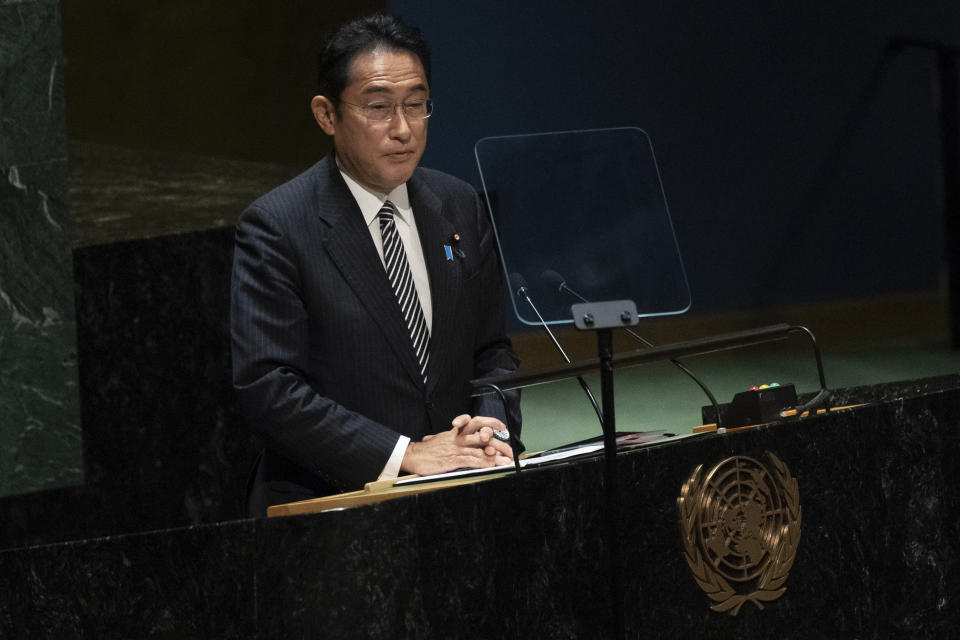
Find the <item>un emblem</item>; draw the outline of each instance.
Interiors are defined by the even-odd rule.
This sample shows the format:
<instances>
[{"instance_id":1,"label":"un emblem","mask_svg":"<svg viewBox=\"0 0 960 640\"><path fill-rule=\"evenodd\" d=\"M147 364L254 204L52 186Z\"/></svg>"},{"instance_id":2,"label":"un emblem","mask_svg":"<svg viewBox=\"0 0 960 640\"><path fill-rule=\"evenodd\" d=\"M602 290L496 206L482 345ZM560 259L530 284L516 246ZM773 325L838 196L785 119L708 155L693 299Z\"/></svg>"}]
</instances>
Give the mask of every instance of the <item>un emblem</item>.
<instances>
[{"instance_id":1,"label":"un emblem","mask_svg":"<svg viewBox=\"0 0 960 640\"><path fill-rule=\"evenodd\" d=\"M702 465L698 466L682 488L678 503L684 555L698 585L713 602L711 610L737 615L744 603L751 602L763 610L763 603L775 600L785 592L784 584L794 561L800 537L801 511L797 481L791 477L786 465L771 453L766 452L770 467L751 457L739 456L723 460L704 474Z\"/></svg>"}]
</instances>

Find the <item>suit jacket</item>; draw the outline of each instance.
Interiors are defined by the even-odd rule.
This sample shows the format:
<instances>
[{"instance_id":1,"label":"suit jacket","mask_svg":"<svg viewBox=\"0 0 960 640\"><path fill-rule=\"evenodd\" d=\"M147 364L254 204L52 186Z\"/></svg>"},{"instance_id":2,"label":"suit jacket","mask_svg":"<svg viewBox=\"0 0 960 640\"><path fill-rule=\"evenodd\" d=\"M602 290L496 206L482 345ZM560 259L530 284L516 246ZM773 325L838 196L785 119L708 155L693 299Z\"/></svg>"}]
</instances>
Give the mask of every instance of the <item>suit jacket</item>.
<instances>
[{"instance_id":1,"label":"suit jacket","mask_svg":"<svg viewBox=\"0 0 960 640\"><path fill-rule=\"evenodd\" d=\"M246 420L267 445L250 485L248 511L262 516L267 506L357 488L378 477L401 433L414 440L450 428L451 419L462 413L507 418L497 396L469 397L468 380L515 370L517 362L505 330L503 289L493 234L475 190L466 183L436 171L418 168L407 184L429 276L433 311L430 357L425 385L400 309L359 208L330 155L304 173L253 202L241 215L237 227L231 294L231 329L234 385ZM519 427L519 395L512 395L510 411L515 432ZM455 233L460 237L451 260L444 250Z\"/></svg>"}]
</instances>

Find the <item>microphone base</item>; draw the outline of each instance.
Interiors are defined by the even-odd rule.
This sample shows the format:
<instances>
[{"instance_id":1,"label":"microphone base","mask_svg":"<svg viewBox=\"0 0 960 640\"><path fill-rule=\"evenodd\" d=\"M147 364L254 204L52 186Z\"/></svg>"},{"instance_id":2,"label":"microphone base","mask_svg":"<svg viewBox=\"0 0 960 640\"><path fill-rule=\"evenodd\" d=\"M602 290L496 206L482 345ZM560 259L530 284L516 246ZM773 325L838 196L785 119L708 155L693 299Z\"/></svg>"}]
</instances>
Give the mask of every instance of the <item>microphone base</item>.
<instances>
[{"instance_id":1,"label":"microphone base","mask_svg":"<svg viewBox=\"0 0 960 640\"><path fill-rule=\"evenodd\" d=\"M714 406L702 406L701 413L704 424L717 423L718 427L732 428L769 423L784 419L781 412L797 407L798 399L794 383L781 386L750 390L737 393L729 405L720 405L723 420L717 421Z\"/></svg>"}]
</instances>

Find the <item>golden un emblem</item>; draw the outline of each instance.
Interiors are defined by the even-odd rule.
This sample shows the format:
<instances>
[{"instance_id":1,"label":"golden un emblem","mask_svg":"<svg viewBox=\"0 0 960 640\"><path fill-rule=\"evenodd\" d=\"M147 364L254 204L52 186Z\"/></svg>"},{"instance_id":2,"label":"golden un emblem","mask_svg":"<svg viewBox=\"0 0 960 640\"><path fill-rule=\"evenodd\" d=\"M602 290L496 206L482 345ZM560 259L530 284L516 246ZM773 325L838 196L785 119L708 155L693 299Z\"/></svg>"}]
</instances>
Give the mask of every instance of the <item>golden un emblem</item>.
<instances>
[{"instance_id":1,"label":"golden un emblem","mask_svg":"<svg viewBox=\"0 0 960 640\"><path fill-rule=\"evenodd\" d=\"M798 485L783 462L767 451L768 467L752 457L740 456L725 459L703 474L703 465L698 466L682 488L678 503L684 555L696 582L713 602L711 610L737 615L744 603L751 602L763 610L763 603L775 600L785 592L784 584L794 561L800 537L801 513Z\"/></svg>"}]
</instances>

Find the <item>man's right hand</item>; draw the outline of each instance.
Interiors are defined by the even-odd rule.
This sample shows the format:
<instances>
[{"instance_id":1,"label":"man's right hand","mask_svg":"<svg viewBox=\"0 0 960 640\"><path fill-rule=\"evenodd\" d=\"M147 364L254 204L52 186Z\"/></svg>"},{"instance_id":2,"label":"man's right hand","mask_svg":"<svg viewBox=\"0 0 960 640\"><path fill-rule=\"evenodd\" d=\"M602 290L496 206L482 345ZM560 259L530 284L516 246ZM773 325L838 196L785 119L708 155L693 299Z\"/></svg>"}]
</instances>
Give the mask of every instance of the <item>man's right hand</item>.
<instances>
[{"instance_id":1,"label":"man's right hand","mask_svg":"<svg viewBox=\"0 0 960 640\"><path fill-rule=\"evenodd\" d=\"M401 464L401 470L420 475L429 475L451 471L463 468L485 468L511 464L514 454L507 444L491 437L493 431L487 427L470 433L468 429L454 427L450 430L427 436L420 442L409 442Z\"/></svg>"}]
</instances>

